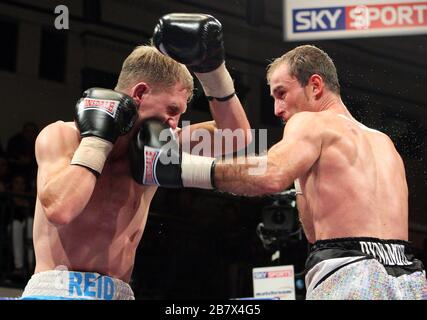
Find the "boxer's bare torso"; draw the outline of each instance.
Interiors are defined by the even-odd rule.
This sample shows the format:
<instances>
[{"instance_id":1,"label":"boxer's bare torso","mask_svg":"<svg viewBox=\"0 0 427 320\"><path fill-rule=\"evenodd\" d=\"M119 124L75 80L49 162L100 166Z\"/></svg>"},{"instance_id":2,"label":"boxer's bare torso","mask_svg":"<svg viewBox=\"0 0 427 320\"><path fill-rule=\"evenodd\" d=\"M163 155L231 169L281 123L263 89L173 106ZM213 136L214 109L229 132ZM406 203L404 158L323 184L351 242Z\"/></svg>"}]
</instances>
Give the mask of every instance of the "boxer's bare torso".
<instances>
[{"instance_id":1,"label":"boxer's bare torso","mask_svg":"<svg viewBox=\"0 0 427 320\"><path fill-rule=\"evenodd\" d=\"M106 163L102 174L96 182L91 198L81 213L68 224L59 225L49 222L39 199L37 199L34 226L34 244L37 263L35 273L65 267L69 270L97 272L129 282L133 267L136 249L142 236L147 218L150 203L156 191L156 187L141 186L134 182L131 176L126 151L127 142L121 138L116 144ZM67 144L61 144L65 149L61 152L66 155L64 161L71 157L70 153L80 144L79 134L73 123L55 122L53 131L48 127L52 134L61 132L61 137L49 139L63 139ZM44 169L50 167L39 162L39 180L43 179Z\"/></svg>"},{"instance_id":2,"label":"boxer's bare torso","mask_svg":"<svg viewBox=\"0 0 427 320\"><path fill-rule=\"evenodd\" d=\"M374 237L384 239L398 239L407 240L408 236L408 192L403 163L390 138L380 132L367 128L352 118L349 113L345 114L330 111L320 112L313 116L321 129L321 149L320 156L308 172L300 177L303 194L298 196L298 205L300 218L309 241L346 237Z\"/></svg>"}]
</instances>

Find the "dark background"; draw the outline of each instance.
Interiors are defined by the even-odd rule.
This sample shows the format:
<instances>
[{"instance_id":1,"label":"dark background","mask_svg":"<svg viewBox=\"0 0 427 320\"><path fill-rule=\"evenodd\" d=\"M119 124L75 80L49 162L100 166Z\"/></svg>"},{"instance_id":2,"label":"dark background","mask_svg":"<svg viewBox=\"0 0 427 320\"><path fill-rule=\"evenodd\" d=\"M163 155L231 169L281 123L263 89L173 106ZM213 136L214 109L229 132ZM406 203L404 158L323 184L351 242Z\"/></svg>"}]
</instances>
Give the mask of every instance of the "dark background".
<instances>
[{"instance_id":1,"label":"dark background","mask_svg":"<svg viewBox=\"0 0 427 320\"><path fill-rule=\"evenodd\" d=\"M390 134L405 162L410 193L410 238L420 255L426 254L424 244L427 233L426 197L427 193L426 153L427 113L427 39L427 35L382 37L320 41L284 42L282 28L282 0L229 0L219 1L187 0L183 1L163 0L112 0L48 1L2 0L0 4L0 35L2 42L0 53L0 97L2 113L0 131L0 139L5 150L9 138L19 131L25 122L32 121L41 129L47 124L57 120L72 121L73 106L83 90L91 86L114 87L123 60L136 45L147 42L159 17L169 12L198 12L212 14L222 22L228 67L235 81L237 91L254 129L268 128L268 147L280 139L283 128L273 115L273 104L265 79L265 67L274 58L302 43L314 44L325 50L336 63L342 88L342 99L356 119L368 126ZM252 296L252 268L281 264L293 264L297 273L302 271L307 249L305 238L300 233L282 242L280 259L271 262L271 255L277 248L266 249L256 233L256 227L263 219L263 210L279 198L247 198L197 190L159 190L153 201L145 233L137 254L133 285L137 297L149 299L173 298L178 299L234 298ZM206 99L198 92L183 120L200 121L210 119ZM70 9L69 29L57 31L54 27L54 8L62 3ZM3 251L7 253L1 265L6 275L11 268L9 238L5 235L1 239Z\"/></svg>"}]
</instances>

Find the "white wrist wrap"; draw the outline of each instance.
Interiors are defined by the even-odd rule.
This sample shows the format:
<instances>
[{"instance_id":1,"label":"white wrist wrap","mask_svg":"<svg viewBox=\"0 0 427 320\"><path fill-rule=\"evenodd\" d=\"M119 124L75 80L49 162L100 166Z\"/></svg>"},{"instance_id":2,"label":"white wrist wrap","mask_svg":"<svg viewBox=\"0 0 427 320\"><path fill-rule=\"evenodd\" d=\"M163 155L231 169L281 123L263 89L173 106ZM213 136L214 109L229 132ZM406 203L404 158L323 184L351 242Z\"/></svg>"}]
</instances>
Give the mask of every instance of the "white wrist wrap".
<instances>
[{"instance_id":1,"label":"white wrist wrap","mask_svg":"<svg viewBox=\"0 0 427 320\"><path fill-rule=\"evenodd\" d=\"M297 196L298 194L302 195L303 194L299 180L300 179L295 179L294 182L295 189Z\"/></svg>"},{"instance_id":2,"label":"white wrist wrap","mask_svg":"<svg viewBox=\"0 0 427 320\"><path fill-rule=\"evenodd\" d=\"M225 66L225 61L216 69L210 72L204 73L195 73L200 82L202 86L206 96L217 98L222 98L227 97L231 95L235 92L234 85L233 81L228 71Z\"/></svg>"},{"instance_id":3,"label":"white wrist wrap","mask_svg":"<svg viewBox=\"0 0 427 320\"><path fill-rule=\"evenodd\" d=\"M87 167L101 174L104 164L107 158L113 147L112 143L103 139L96 137L84 137L81 141L79 146L75 152L71 162L72 165L79 165Z\"/></svg>"},{"instance_id":4,"label":"white wrist wrap","mask_svg":"<svg viewBox=\"0 0 427 320\"><path fill-rule=\"evenodd\" d=\"M182 163L181 165L182 171L181 175L184 188L185 187L193 187L207 189L213 189L211 178L211 172L213 163L215 160L215 158L203 157L204 156L191 155L187 153L183 152L182 155Z\"/></svg>"}]
</instances>

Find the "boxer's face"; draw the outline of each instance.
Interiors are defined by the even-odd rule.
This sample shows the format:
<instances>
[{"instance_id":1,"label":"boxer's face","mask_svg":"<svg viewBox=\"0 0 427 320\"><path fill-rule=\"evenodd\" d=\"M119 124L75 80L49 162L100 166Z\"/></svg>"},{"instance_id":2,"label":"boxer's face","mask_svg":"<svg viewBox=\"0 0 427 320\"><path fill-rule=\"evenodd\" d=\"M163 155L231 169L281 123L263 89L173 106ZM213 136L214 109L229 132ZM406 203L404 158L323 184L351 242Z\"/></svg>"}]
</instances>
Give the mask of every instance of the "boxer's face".
<instances>
[{"instance_id":1,"label":"boxer's face","mask_svg":"<svg viewBox=\"0 0 427 320\"><path fill-rule=\"evenodd\" d=\"M181 115L186 111L189 94L183 87L181 84L177 84L171 88L165 89L152 88L149 85L139 100L139 115L141 120L153 117L159 118L169 125L174 130L177 126Z\"/></svg>"},{"instance_id":2,"label":"boxer's face","mask_svg":"<svg viewBox=\"0 0 427 320\"><path fill-rule=\"evenodd\" d=\"M290 75L288 71L288 66L285 64L281 64L272 74L270 80L270 89L271 95L274 99L274 111L275 115L285 121L289 120L294 114L298 112L310 110L310 100L306 88L301 86L296 77Z\"/></svg>"}]
</instances>

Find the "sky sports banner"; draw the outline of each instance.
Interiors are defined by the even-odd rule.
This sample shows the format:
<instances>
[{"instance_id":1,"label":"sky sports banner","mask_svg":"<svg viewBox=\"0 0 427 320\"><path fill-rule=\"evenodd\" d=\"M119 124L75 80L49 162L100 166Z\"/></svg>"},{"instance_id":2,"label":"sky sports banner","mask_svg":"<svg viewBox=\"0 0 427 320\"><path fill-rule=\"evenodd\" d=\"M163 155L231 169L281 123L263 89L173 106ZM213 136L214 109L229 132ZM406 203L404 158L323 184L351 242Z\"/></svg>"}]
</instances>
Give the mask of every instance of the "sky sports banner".
<instances>
[{"instance_id":1,"label":"sky sports banner","mask_svg":"<svg viewBox=\"0 0 427 320\"><path fill-rule=\"evenodd\" d=\"M427 0L312 0L284 0L284 37L286 41L313 40L366 37L374 37L421 34L427 34Z\"/></svg>"}]
</instances>

